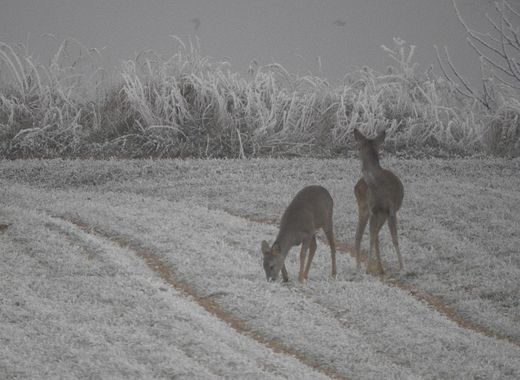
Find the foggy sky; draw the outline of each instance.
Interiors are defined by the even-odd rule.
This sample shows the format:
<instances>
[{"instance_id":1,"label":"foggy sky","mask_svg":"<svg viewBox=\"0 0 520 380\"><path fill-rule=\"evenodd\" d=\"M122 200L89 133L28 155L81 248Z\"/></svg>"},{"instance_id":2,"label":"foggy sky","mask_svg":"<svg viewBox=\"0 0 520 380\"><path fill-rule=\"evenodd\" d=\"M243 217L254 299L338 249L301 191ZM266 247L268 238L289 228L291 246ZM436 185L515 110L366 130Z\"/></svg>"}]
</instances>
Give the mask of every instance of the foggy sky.
<instances>
[{"instance_id":1,"label":"foggy sky","mask_svg":"<svg viewBox=\"0 0 520 380\"><path fill-rule=\"evenodd\" d=\"M479 72L478 58L466 41L466 33L456 16L451 0L265 0L261 1L239 0L92 0L2 0L0 7L0 42L29 44L29 51L46 59L55 52L65 38L74 38L87 47L100 49L113 65L118 66L120 61L132 59L142 50L153 50L167 58L176 53L176 41L169 36L174 35L186 42L199 40L202 55L211 57L212 62L230 60L233 70L244 74L253 59L260 65L279 63L291 73L306 75L310 72L333 82L342 78L352 66L359 67L367 66L378 71L384 71L390 65L396 65L379 46L393 47L393 37L398 37L417 47L414 61L419 63L415 73L422 73L433 63L436 73L440 75L433 46L447 46L455 64L466 77L475 78ZM476 29L484 28L483 13L493 11L491 2L486 0L458 0L459 7L469 24ZM52 34L58 42L49 37L43 34Z\"/></svg>"}]
</instances>

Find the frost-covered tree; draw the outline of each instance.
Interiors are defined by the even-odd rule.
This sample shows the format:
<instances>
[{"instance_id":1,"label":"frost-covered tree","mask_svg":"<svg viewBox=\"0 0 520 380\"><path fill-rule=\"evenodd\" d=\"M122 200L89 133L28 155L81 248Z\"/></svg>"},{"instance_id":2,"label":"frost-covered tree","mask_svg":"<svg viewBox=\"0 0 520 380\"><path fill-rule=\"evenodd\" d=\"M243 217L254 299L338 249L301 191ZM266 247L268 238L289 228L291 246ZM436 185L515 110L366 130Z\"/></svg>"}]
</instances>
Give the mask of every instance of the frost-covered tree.
<instances>
[{"instance_id":1,"label":"frost-covered tree","mask_svg":"<svg viewBox=\"0 0 520 380\"><path fill-rule=\"evenodd\" d=\"M505 85L516 90L520 90L520 1L516 0L510 1L502 0L495 2L492 15L486 12L485 16L489 23L490 31L486 32L477 31L469 26L458 8L455 0L452 1L458 17L468 34L467 38L470 45L480 57L481 77L483 86L481 91L476 91L459 73L451 61L447 48L445 47L446 62L453 74L449 74L446 66L437 49L437 55L444 74L452 83L459 82L458 91L465 95L478 99L488 108L493 108L494 98L493 84L500 84Z\"/></svg>"}]
</instances>

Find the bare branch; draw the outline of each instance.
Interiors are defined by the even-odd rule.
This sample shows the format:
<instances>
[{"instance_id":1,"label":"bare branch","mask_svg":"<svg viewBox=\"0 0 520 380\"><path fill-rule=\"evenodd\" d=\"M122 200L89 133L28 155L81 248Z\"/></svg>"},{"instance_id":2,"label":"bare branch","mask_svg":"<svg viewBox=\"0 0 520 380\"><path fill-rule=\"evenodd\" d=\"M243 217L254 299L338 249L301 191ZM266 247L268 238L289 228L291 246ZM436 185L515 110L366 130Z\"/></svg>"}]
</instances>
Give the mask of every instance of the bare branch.
<instances>
[{"instance_id":1,"label":"bare branch","mask_svg":"<svg viewBox=\"0 0 520 380\"><path fill-rule=\"evenodd\" d=\"M449 66L458 82L463 86L464 90L458 89L461 93L477 99L488 108L494 103L495 91L493 87L493 81L499 84L508 86L514 89L520 89L520 28L515 25L520 25L520 12L516 10L505 0L495 2L494 10L496 14L490 15L486 13L485 16L491 27L491 31L486 33L474 30L465 21L457 5L456 0L452 0L457 17L468 34L468 42L470 46L480 57L481 78L483 87L483 93L474 91L462 78L452 64L446 48L446 58ZM442 64L439 54L436 55L446 78L453 83Z\"/></svg>"},{"instance_id":2,"label":"bare branch","mask_svg":"<svg viewBox=\"0 0 520 380\"><path fill-rule=\"evenodd\" d=\"M436 53L437 58L443 74L447 79L454 87L456 91L465 96L472 97L476 96L471 88L457 71L452 63L446 45L444 48L447 59L448 64L451 70L455 76L469 93L464 92L460 87L451 77L447 72L445 68L442 60L439 53L437 46L434 46Z\"/></svg>"},{"instance_id":3,"label":"bare branch","mask_svg":"<svg viewBox=\"0 0 520 380\"><path fill-rule=\"evenodd\" d=\"M520 13L516 11L505 1L504 2L504 6L507 7L510 12L514 15L520 19Z\"/></svg>"}]
</instances>

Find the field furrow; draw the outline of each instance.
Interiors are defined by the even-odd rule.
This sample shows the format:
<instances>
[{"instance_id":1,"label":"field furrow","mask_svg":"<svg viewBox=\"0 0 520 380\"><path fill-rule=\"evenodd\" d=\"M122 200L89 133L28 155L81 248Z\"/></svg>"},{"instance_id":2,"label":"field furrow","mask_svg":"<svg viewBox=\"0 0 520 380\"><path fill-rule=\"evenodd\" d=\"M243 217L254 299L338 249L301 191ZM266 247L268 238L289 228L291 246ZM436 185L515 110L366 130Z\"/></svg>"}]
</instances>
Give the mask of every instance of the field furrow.
<instances>
[{"instance_id":1,"label":"field furrow","mask_svg":"<svg viewBox=\"0 0 520 380\"><path fill-rule=\"evenodd\" d=\"M209 313L188 296L162 281L138 257L134 251L103 237L82 230L67 221L19 207L4 207L2 215L13 223L0 238L3 247L0 286L2 290L0 319L4 327L0 333L2 378L112 378L130 379L153 378L206 379L228 378L277 379L315 379L328 378L292 357L278 353L235 331L228 323Z\"/></svg>"},{"instance_id":2,"label":"field furrow","mask_svg":"<svg viewBox=\"0 0 520 380\"><path fill-rule=\"evenodd\" d=\"M396 271L396 259L387 240L382 243L389 275L382 279L355 271L355 261L348 253L338 254L338 277L330 277L330 248L320 242L307 282L296 282L299 260L295 247L286 260L290 283L266 283L261 263L260 241L274 241L278 225L252 221L256 219L273 220L293 194L287 188L298 189L302 181L295 178L269 188L274 194L263 194L251 185L236 191L224 176L228 162L202 163L195 174L179 164L159 181L136 177L103 185L56 188L5 180L1 190L2 223L11 225L0 234L2 246L2 320L8 327L1 335L5 360L0 363L14 378L33 373L41 377L57 373L77 373L79 378L105 363L114 378L166 377L176 373L172 362L179 363L179 378L238 378L246 372L249 378L352 378L373 379L486 378L515 379L520 377L520 347L514 343L516 311L514 300L518 267L511 250L518 232L513 228L515 204L504 207L488 196L490 191L478 177L475 196L466 196L457 173L442 183L458 201L453 205L448 197L434 199L433 176L425 183L410 179L405 185L409 191L399 231L407 269L403 274ZM289 169L321 176L336 201L336 237L342 245L356 214L342 197L346 184L332 181L327 171L337 172L340 163L332 161L332 167L307 168L306 163ZM422 299L438 297L458 317L507 337L510 341L476 332ZM516 201L515 180L498 179L500 196ZM495 255L481 240L490 238L497 247ZM18 355L24 355L30 364L22 368ZM401 171L413 171L405 166L417 164L402 162ZM50 342L52 349L46 352L43 347ZM271 168L282 163L272 160ZM477 308L473 316L464 314ZM454 167L460 171L466 162Z\"/></svg>"}]
</instances>

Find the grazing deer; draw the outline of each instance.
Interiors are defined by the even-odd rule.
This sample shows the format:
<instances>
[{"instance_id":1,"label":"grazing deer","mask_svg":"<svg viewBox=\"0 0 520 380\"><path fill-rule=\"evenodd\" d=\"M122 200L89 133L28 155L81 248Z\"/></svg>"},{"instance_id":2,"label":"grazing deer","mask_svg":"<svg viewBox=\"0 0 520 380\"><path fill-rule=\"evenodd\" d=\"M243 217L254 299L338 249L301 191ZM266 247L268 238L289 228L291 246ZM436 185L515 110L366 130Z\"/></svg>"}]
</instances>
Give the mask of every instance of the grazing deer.
<instances>
[{"instance_id":1,"label":"grazing deer","mask_svg":"<svg viewBox=\"0 0 520 380\"><path fill-rule=\"evenodd\" d=\"M358 205L359 210L358 223L355 238L355 248L357 269L360 269L361 264L360 249L362 237L367 223L369 220L370 245L367 262L367 273L371 273L372 253L375 248L380 273L384 273L380 252L378 233L387 220L392 239L398 258L400 269L404 268L398 242L396 213L400 209L404 195L404 189L402 183L396 175L380 166L378 153L387 134L382 132L374 139L368 139L356 128L353 133L358 144L359 154L362 165L362 172L363 176L354 187L354 191Z\"/></svg>"},{"instance_id":2,"label":"grazing deer","mask_svg":"<svg viewBox=\"0 0 520 380\"><path fill-rule=\"evenodd\" d=\"M266 241L262 241L263 265L268 282L276 280L281 269L284 281L288 282L288 276L285 264L285 258L292 247L302 244L300 255L300 268L298 280L300 282L307 278L308 273L317 247L315 234L318 229L323 228L331 249L332 269L332 275L336 276L335 244L333 230L333 199L327 190L320 186L308 186L301 190L293 199L285 211L281 219L278 235L271 248ZM304 268L307 249L309 254L305 271Z\"/></svg>"}]
</instances>

